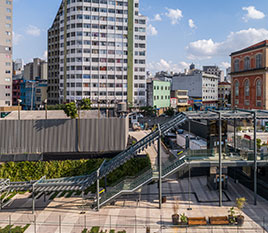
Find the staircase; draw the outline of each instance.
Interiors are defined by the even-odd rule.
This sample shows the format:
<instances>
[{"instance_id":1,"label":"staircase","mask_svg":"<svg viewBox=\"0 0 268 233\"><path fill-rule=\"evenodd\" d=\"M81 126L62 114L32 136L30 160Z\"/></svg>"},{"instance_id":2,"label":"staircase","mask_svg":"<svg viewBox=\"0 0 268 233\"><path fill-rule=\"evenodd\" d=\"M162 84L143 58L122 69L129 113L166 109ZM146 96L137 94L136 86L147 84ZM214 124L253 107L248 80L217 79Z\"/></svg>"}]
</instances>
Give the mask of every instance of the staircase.
<instances>
[{"instance_id":1,"label":"staircase","mask_svg":"<svg viewBox=\"0 0 268 233\"><path fill-rule=\"evenodd\" d=\"M157 129L132 146L127 149L119 154L115 157L107 162L101 169L99 175L99 179L103 178L116 169L131 159L136 155L142 151L156 141L159 137L159 129ZM182 113L179 114L169 121L161 125L160 128L162 136L165 136L170 130L175 128L181 125L187 120L186 116ZM96 171L89 175L87 179L83 181L82 190L84 190L88 187L95 183L97 180L97 173Z\"/></svg>"},{"instance_id":2,"label":"staircase","mask_svg":"<svg viewBox=\"0 0 268 233\"><path fill-rule=\"evenodd\" d=\"M153 181L158 180L158 171L154 171L151 169L149 169L142 174L134 178L128 178L124 180L119 182L118 184L114 186L104 194L101 196L100 201L100 207L108 203L110 203L120 196L126 194L132 193L138 190L143 186ZM168 162L162 169L162 178L165 178L181 169L182 169L187 165L185 157L185 155L184 155L178 159L173 160L175 161ZM96 203L94 203L94 206L96 206Z\"/></svg>"}]
</instances>

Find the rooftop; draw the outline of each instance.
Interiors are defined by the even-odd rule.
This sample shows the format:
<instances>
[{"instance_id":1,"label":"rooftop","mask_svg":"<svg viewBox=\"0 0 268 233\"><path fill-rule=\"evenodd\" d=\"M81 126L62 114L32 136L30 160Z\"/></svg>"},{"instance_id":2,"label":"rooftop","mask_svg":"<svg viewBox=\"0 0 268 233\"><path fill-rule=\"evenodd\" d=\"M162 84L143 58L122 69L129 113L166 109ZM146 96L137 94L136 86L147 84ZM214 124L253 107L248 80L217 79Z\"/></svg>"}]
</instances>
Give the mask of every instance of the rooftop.
<instances>
[{"instance_id":1,"label":"rooftop","mask_svg":"<svg viewBox=\"0 0 268 233\"><path fill-rule=\"evenodd\" d=\"M249 51L256 49L261 48L268 46L268 40L263 40L265 41L260 42L248 47L238 51L231 53L231 55L229 56L237 55L237 54Z\"/></svg>"},{"instance_id":2,"label":"rooftop","mask_svg":"<svg viewBox=\"0 0 268 233\"><path fill-rule=\"evenodd\" d=\"M45 119L46 113L45 115L45 111L20 111L20 118L23 120L36 120ZM63 110L50 110L52 111L47 111L47 115L48 119L70 119L64 112ZM84 119L93 118L98 118L98 110L94 110L86 111L81 110L80 113L80 118ZM18 118L18 111L12 111L9 115L4 118L0 118L0 120L17 120Z\"/></svg>"}]
</instances>

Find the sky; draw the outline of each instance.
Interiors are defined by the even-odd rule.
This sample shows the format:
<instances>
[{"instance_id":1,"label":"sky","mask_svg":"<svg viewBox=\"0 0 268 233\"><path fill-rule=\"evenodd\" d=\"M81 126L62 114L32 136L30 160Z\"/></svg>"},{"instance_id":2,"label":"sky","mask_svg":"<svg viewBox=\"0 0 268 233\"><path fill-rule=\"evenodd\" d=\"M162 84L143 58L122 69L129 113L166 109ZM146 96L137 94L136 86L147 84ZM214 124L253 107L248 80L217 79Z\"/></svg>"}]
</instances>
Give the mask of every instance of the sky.
<instances>
[{"instance_id":1,"label":"sky","mask_svg":"<svg viewBox=\"0 0 268 233\"><path fill-rule=\"evenodd\" d=\"M226 69L230 64L230 53L245 48L251 44L259 42L268 38L268 5L267 0L140 0L140 13L148 17L147 30L147 69L153 73L163 70L168 71L181 72L192 63L196 64L196 68L200 68L204 65L217 65L222 69ZM60 4L61 0L14 0L13 43L14 41L13 58L22 58L25 63L31 61L32 58L37 57L45 59L47 54L47 30L51 26Z\"/></svg>"}]
</instances>

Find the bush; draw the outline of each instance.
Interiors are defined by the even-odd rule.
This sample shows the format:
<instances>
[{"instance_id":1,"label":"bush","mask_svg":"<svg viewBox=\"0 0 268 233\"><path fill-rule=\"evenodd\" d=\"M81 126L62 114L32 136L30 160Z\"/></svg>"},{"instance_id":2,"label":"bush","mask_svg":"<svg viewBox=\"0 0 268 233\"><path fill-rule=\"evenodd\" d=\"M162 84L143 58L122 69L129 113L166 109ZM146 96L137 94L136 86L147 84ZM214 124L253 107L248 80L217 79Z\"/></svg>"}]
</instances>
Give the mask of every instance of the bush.
<instances>
[{"instance_id":1,"label":"bush","mask_svg":"<svg viewBox=\"0 0 268 233\"><path fill-rule=\"evenodd\" d=\"M13 182L22 181L37 180L45 175L47 180L48 179L86 175L87 175L98 169L104 159L93 159L89 160L78 160L70 161L72 160L62 161L50 161L28 162L30 161L16 163L12 162L4 163L0 165L0 178L9 178ZM151 166L150 160L148 156L146 157L140 157L134 158L130 160L111 173L107 177L107 185L111 185L120 179L127 176L134 176L146 168ZM86 192L90 190L90 191L96 192L96 188L93 184ZM100 182L100 184L103 188L105 185L105 181L103 178ZM55 198L58 193L56 192L49 198L51 199ZM74 192L70 192L66 197L70 197ZM80 191L75 193L80 196L81 192Z\"/></svg>"}]
</instances>

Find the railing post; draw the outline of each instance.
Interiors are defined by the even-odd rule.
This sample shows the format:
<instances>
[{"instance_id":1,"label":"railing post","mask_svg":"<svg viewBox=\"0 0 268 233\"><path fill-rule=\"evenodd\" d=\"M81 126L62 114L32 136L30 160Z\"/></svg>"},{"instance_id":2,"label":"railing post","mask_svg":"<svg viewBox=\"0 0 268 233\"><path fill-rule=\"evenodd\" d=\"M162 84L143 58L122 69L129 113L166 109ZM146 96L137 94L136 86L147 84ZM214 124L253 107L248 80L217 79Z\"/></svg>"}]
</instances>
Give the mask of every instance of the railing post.
<instances>
[{"instance_id":1,"label":"railing post","mask_svg":"<svg viewBox=\"0 0 268 233\"><path fill-rule=\"evenodd\" d=\"M61 215L59 215L59 233L61 233Z\"/></svg>"},{"instance_id":2,"label":"railing post","mask_svg":"<svg viewBox=\"0 0 268 233\"><path fill-rule=\"evenodd\" d=\"M257 129L257 123L256 112L253 113L254 117L254 205L257 205L257 137L256 133Z\"/></svg>"},{"instance_id":3,"label":"railing post","mask_svg":"<svg viewBox=\"0 0 268 233\"><path fill-rule=\"evenodd\" d=\"M36 215L34 215L34 233L38 232L37 231L36 226Z\"/></svg>"},{"instance_id":4,"label":"railing post","mask_svg":"<svg viewBox=\"0 0 268 233\"><path fill-rule=\"evenodd\" d=\"M159 178L159 182L158 186L159 190L159 209L163 208L162 207L162 166L161 149L161 135L162 137L160 126L158 123L159 138L158 139L158 162Z\"/></svg>"}]
</instances>

